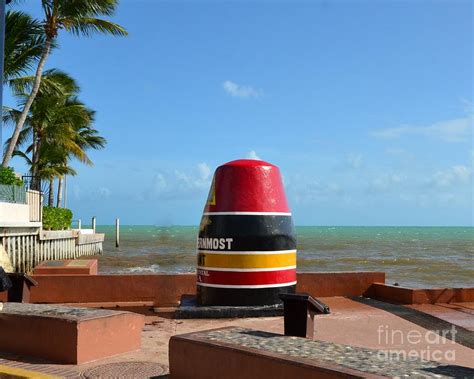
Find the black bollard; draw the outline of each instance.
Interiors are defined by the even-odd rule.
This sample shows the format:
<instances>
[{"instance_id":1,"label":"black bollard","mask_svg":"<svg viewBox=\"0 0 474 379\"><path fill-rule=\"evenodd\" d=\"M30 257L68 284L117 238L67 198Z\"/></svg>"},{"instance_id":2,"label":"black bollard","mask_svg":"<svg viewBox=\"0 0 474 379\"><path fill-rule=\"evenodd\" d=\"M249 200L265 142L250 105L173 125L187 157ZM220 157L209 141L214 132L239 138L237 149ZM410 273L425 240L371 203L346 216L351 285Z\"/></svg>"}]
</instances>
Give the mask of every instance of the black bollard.
<instances>
[{"instance_id":1,"label":"black bollard","mask_svg":"<svg viewBox=\"0 0 474 379\"><path fill-rule=\"evenodd\" d=\"M312 339L314 335L314 313L330 313L329 307L305 293L298 293L294 294L288 293L283 293L278 296L284 302L284 334L288 336L294 336Z\"/></svg>"},{"instance_id":2,"label":"black bollard","mask_svg":"<svg viewBox=\"0 0 474 379\"><path fill-rule=\"evenodd\" d=\"M2 266L0 266L0 292L4 292L9 290L13 285L8 275L4 270Z\"/></svg>"},{"instance_id":3,"label":"black bollard","mask_svg":"<svg viewBox=\"0 0 474 379\"><path fill-rule=\"evenodd\" d=\"M28 275L24 273L13 273L7 275L11 281L12 285L8 292L8 302L28 303L30 299L30 288L38 284L35 280Z\"/></svg>"}]
</instances>

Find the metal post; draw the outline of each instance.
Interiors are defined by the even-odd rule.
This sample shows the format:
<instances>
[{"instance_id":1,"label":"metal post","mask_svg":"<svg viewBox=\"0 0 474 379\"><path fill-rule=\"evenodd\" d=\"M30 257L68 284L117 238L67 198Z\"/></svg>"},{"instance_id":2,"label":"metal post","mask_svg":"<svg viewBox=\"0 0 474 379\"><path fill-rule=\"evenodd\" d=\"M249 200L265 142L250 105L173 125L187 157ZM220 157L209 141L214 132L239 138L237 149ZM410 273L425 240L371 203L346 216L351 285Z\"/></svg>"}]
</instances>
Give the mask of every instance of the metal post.
<instances>
[{"instance_id":1,"label":"metal post","mask_svg":"<svg viewBox=\"0 0 474 379\"><path fill-rule=\"evenodd\" d=\"M64 187L63 185L64 194L63 199L64 197L64 208L67 208L67 175L64 175Z\"/></svg>"},{"instance_id":2,"label":"metal post","mask_svg":"<svg viewBox=\"0 0 474 379\"><path fill-rule=\"evenodd\" d=\"M117 218L115 223L116 235L116 245L117 249L119 247L120 233L120 222L119 218Z\"/></svg>"},{"instance_id":3,"label":"metal post","mask_svg":"<svg viewBox=\"0 0 474 379\"><path fill-rule=\"evenodd\" d=\"M92 227L94 234L96 231L96 218L94 215L92 218Z\"/></svg>"},{"instance_id":4,"label":"metal post","mask_svg":"<svg viewBox=\"0 0 474 379\"><path fill-rule=\"evenodd\" d=\"M78 219L78 229L81 230L82 223L81 219Z\"/></svg>"}]
</instances>

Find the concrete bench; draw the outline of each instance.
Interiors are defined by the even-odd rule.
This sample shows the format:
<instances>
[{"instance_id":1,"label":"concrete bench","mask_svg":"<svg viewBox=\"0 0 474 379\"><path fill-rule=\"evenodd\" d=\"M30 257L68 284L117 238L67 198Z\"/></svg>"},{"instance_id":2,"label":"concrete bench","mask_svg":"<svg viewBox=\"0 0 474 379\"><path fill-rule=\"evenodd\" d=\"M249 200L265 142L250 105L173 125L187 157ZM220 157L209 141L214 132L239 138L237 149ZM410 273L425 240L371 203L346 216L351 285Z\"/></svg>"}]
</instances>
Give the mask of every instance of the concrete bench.
<instances>
[{"instance_id":1,"label":"concrete bench","mask_svg":"<svg viewBox=\"0 0 474 379\"><path fill-rule=\"evenodd\" d=\"M171 337L169 348L170 378L216 379L269 378L275 379L296 378L300 379L321 378L371 378L394 377L472 377L473 369L466 367L415 358L406 359L401 355L388 355L387 351L340 344L326 341L295 337L238 327L231 327L190 333ZM407 345L408 350L414 348Z\"/></svg>"},{"instance_id":2,"label":"concrete bench","mask_svg":"<svg viewBox=\"0 0 474 379\"><path fill-rule=\"evenodd\" d=\"M129 312L35 304L9 303L0 303L0 352L43 358L58 363L79 364L140 349L141 341L141 334L144 323L144 316Z\"/></svg>"},{"instance_id":3,"label":"concrete bench","mask_svg":"<svg viewBox=\"0 0 474 379\"><path fill-rule=\"evenodd\" d=\"M98 275L98 264L97 259L77 259L75 260L66 260L46 261L41 263L35 267L33 271L33 275Z\"/></svg>"},{"instance_id":4,"label":"concrete bench","mask_svg":"<svg viewBox=\"0 0 474 379\"><path fill-rule=\"evenodd\" d=\"M173 336L170 341L169 349L170 379L186 378L203 379L223 378L230 379L255 378L268 378L277 379L296 378L300 379L323 378L381 378L381 376L366 373L337 365L314 361L306 358L285 353L285 341L290 342L295 339L310 343L314 341L296 337L287 337L271 333L248 329L231 327ZM274 341L279 347L277 352L265 348L266 342L271 346Z\"/></svg>"}]
</instances>

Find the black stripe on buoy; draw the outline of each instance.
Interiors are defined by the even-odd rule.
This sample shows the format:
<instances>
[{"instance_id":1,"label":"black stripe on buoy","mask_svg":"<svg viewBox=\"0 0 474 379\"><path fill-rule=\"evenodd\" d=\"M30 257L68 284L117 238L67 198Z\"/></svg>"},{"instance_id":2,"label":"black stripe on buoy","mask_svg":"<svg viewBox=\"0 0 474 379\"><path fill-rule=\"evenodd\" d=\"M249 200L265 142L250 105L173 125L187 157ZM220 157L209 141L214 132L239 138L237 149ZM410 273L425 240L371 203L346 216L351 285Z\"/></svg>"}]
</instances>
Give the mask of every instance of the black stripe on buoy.
<instances>
[{"instance_id":1,"label":"black stripe on buoy","mask_svg":"<svg viewBox=\"0 0 474 379\"><path fill-rule=\"evenodd\" d=\"M292 250L296 249L296 240L292 218L291 216L257 215L206 215L202 217L198 241L198 250L205 250L246 251L265 251ZM219 239L218 243L215 239Z\"/></svg>"},{"instance_id":2,"label":"black stripe on buoy","mask_svg":"<svg viewBox=\"0 0 474 379\"><path fill-rule=\"evenodd\" d=\"M263 252L296 250L296 240L294 228L291 216L287 215L266 215L262 214L244 215L235 215L231 214L217 215L207 214L202 217L198 241L198 251L220 251L224 254L232 252ZM276 285L268 283L256 286L248 285L229 285L225 280L221 283L198 283L197 290L198 305L207 305L237 306L268 305L280 303L279 293L294 293L295 289L294 281L289 283L280 282ZM275 276L279 273L275 271Z\"/></svg>"},{"instance_id":3,"label":"black stripe on buoy","mask_svg":"<svg viewBox=\"0 0 474 379\"><path fill-rule=\"evenodd\" d=\"M204 287L197 285L197 294L198 304L205 306L209 305L224 306L241 306L264 305L272 305L280 303L279 294L284 293L294 293L295 291L296 285L267 288L236 289L232 288L218 288Z\"/></svg>"}]
</instances>

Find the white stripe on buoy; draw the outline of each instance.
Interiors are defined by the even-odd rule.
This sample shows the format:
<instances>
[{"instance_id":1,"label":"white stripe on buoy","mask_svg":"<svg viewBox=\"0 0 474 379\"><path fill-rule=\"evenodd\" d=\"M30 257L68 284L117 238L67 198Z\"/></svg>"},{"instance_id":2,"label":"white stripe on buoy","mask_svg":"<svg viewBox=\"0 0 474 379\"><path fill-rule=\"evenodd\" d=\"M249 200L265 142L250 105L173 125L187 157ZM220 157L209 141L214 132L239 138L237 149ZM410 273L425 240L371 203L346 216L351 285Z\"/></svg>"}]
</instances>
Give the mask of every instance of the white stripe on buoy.
<instances>
[{"instance_id":1,"label":"white stripe on buoy","mask_svg":"<svg viewBox=\"0 0 474 379\"><path fill-rule=\"evenodd\" d=\"M199 266L196 268L198 269L210 271L216 271L237 272L258 272L277 271L281 271L285 270L296 269L296 265L291 266L278 267L266 268L219 268Z\"/></svg>"},{"instance_id":2,"label":"white stripe on buoy","mask_svg":"<svg viewBox=\"0 0 474 379\"><path fill-rule=\"evenodd\" d=\"M285 212L242 212L236 211L234 212L204 212L203 214L204 216L221 215L254 215L259 216L257 215L266 216L291 216L291 213Z\"/></svg>"},{"instance_id":3,"label":"white stripe on buoy","mask_svg":"<svg viewBox=\"0 0 474 379\"><path fill-rule=\"evenodd\" d=\"M223 288L271 288L288 286L295 285L297 281L292 281L294 282L283 283L264 285L229 285L213 284L203 283L197 282L197 285L206 287Z\"/></svg>"},{"instance_id":4,"label":"white stripe on buoy","mask_svg":"<svg viewBox=\"0 0 474 379\"><path fill-rule=\"evenodd\" d=\"M265 255L282 254L297 253L297 251L295 250L288 250L266 251L242 251L220 250L202 250L198 249L196 253L211 254L217 254L230 255L234 254L247 255Z\"/></svg>"}]
</instances>

